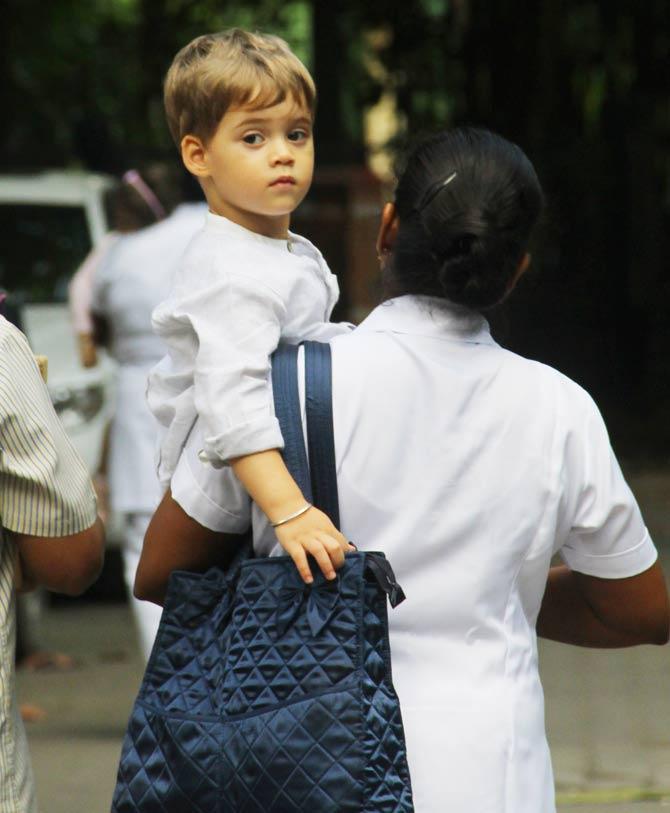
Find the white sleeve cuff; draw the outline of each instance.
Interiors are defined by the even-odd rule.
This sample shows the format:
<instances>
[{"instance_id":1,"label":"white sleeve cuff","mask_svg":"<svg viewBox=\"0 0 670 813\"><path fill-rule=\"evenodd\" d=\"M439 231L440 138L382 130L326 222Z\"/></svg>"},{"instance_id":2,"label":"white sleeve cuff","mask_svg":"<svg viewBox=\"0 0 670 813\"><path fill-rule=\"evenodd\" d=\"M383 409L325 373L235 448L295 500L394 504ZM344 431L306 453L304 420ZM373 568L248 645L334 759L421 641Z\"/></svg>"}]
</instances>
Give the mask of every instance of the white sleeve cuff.
<instances>
[{"instance_id":1,"label":"white sleeve cuff","mask_svg":"<svg viewBox=\"0 0 670 813\"><path fill-rule=\"evenodd\" d=\"M608 579L615 579L631 577L643 572L650 568L655 562L658 557L658 552L646 528L645 535L639 543L629 549L610 554L593 555L567 546L560 550L560 554L566 564L573 570L588 575Z\"/></svg>"},{"instance_id":2,"label":"white sleeve cuff","mask_svg":"<svg viewBox=\"0 0 670 813\"><path fill-rule=\"evenodd\" d=\"M188 515L205 527L217 532L230 533L244 533L250 528L250 499L234 475L231 469L217 470L194 461L193 465L198 467L194 473L186 452L181 457L171 480L171 488L172 496Z\"/></svg>"},{"instance_id":3,"label":"white sleeve cuff","mask_svg":"<svg viewBox=\"0 0 670 813\"><path fill-rule=\"evenodd\" d=\"M216 437L205 438L200 459L215 464L228 461L235 458L272 449L284 449L284 444L278 420L274 417L254 420L244 424L238 425Z\"/></svg>"}]
</instances>

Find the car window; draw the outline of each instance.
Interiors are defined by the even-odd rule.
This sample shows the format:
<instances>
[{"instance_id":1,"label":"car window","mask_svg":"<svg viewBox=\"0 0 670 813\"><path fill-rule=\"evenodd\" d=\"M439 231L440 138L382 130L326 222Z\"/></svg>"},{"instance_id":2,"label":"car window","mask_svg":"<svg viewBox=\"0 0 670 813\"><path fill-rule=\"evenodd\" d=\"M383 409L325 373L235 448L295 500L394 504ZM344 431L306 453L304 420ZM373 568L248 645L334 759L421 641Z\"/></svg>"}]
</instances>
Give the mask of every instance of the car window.
<instances>
[{"instance_id":1,"label":"car window","mask_svg":"<svg viewBox=\"0 0 670 813\"><path fill-rule=\"evenodd\" d=\"M91 240L84 208L80 206L19 204L0 204L0 287L7 291L16 303L64 302L67 298L67 286L72 275L91 249Z\"/></svg>"}]
</instances>

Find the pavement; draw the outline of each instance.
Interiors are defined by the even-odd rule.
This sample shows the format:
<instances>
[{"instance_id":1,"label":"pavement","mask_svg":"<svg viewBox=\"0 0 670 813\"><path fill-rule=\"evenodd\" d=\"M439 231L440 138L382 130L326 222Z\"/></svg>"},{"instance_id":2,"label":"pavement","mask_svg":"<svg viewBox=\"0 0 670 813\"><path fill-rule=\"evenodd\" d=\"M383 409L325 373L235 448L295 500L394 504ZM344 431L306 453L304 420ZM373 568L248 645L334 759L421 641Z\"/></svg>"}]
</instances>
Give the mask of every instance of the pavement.
<instances>
[{"instance_id":1,"label":"pavement","mask_svg":"<svg viewBox=\"0 0 670 813\"><path fill-rule=\"evenodd\" d=\"M546 698L547 727L554 763L559 811L582 813L670 813L670 648L650 646L612 652L581 649L540 641L540 662ZM108 813L123 732L144 669L136 645L130 610L124 603L93 603L69 602L50 607L44 618L44 639L50 649L73 655L77 665L71 672L19 672L20 701L40 704L47 717L27 726L42 813ZM670 471L629 473L629 479L670 574Z\"/></svg>"}]
</instances>

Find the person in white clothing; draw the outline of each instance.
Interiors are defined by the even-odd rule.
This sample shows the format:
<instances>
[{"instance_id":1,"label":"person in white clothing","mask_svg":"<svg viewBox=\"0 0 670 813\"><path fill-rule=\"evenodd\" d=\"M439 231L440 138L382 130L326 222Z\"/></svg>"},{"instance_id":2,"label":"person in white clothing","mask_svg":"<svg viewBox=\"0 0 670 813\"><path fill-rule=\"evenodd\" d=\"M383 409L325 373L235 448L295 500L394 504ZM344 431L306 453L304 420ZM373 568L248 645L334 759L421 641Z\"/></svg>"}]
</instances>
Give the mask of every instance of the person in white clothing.
<instances>
[{"instance_id":1,"label":"person in white clothing","mask_svg":"<svg viewBox=\"0 0 670 813\"><path fill-rule=\"evenodd\" d=\"M165 346L151 329L151 312L169 291L177 265L189 242L204 223L206 208L203 203L181 203L166 219L132 234L119 236L95 272L92 283L91 308L96 321L104 323L108 351L118 364L115 407L110 431L107 467L111 509L121 516L123 524L122 549L125 579L133 610L142 654L148 660L160 618L160 611L156 607L132 598L134 578L145 532L152 514L160 501L161 493L155 470L157 427L145 401L146 384L149 371L165 353Z\"/></svg>"},{"instance_id":2,"label":"person in white clothing","mask_svg":"<svg viewBox=\"0 0 670 813\"><path fill-rule=\"evenodd\" d=\"M505 299L528 264L527 243L542 206L542 193L532 165L520 149L486 130L463 129L441 132L416 147L397 186L395 202L384 207L378 245L390 296L351 334L333 338L333 418L342 532L362 549L384 551L408 597L389 617L393 678L401 702L416 813L553 813L555 806L551 762L544 726L544 701L538 670L537 635L584 646L616 647L668 641L668 597L656 550L614 456L599 410L585 391L554 369L505 350L494 341L482 312ZM235 537L252 522L256 555L277 555L283 552L262 511L253 506L231 470L203 466L197 456L201 429L196 426L146 537L136 581L136 596L161 603L171 568L202 570L223 560ZM550 565L557 552L565 564Z\"/></svg>"},{"instance_id":3,"label":"person in white clothing","mask_svg":"<svg viewBox=\"0 0 670 813\"><path fill-rule=\"evenodd\" d=\"M348 543L327 516L309 504L284 465L279 451L284 444L273 410L269 380L270 358L280 341L327 340L352 326L328 322L338 296L337 281L318 250L307 240L289 232L290 217L311 186L314 158L312 131L316 89L306 68L280 38L235 29L197 38L177 53L165 80L165 105L169 127L186 167L200 182L210 209L205 228L190 245L170 295L153 313L153 328L168 346L168 354L150 374L148 393L149 408L166 430L160 447L159 476L164 487L168 486L180 453L198 414L203 424L201 459L217 466L228 464L277 529L279 538L306 581L313 580L306 553L314 555L327 578L335 578L335 567L341 566Z\"/></svg>"},{"instance_id":4,"label":"person in white clothing","mask_svg":"<svg viewBox=\"0 0 670 813\"><path fill-rule=\"evenodd\" d=\"M154 192L135 168L124 173L120 184L108 191L105 202L113 230L107 233L98 245L94 247L74 274L68 287L68 299L73 329L77 337L81 363L85 368L97 365L97 352L95 340L95 330L91 310L91 300L96 269L100 266L106 255L121 235L131 233L162 220L167 214Z\"/></svg>"}]
</instances>

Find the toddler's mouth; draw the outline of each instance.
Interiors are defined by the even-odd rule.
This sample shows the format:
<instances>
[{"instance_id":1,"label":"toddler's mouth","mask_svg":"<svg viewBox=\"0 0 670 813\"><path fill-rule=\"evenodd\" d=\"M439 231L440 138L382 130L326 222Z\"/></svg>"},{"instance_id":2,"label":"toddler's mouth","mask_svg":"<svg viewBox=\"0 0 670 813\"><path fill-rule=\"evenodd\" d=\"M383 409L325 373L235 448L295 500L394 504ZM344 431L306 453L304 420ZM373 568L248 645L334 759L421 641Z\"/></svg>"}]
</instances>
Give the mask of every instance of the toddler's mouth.
<instances>
[{"instance_id":1,"label":"toddler's mouth","mask_svg":"<svg viewBox=\"0 0 670 813\"><path fill-rule=\"evenodd\" d=\"M281 176L272 182L271 182L270 186L290 186L296 184L296 180L291 176Z\"/></svg>"}]
</instances>

